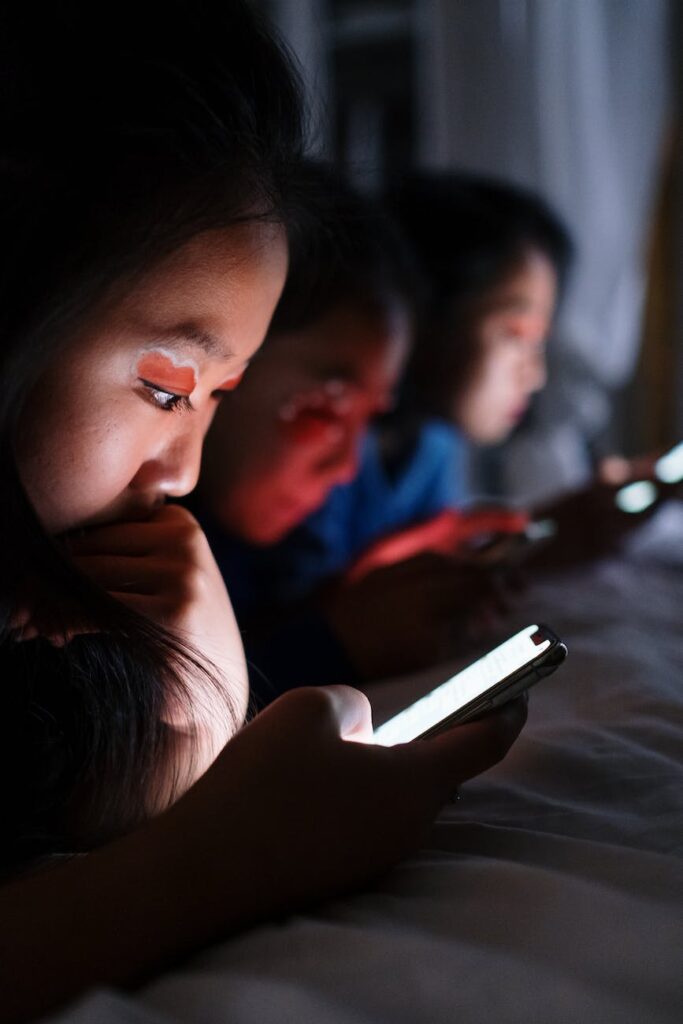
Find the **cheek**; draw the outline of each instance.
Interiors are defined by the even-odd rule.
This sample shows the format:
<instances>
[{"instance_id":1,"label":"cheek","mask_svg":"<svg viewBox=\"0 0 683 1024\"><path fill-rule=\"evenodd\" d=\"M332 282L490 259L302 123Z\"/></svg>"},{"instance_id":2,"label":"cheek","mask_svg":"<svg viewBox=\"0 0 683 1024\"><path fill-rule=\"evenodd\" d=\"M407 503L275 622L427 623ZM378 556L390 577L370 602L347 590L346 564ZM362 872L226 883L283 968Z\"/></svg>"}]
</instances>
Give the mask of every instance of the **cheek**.
<instances>
[{"instance_id":1,"label":"cheek","mask_svg":"<svg viewBox=\"0 0 683 1024\"><path fill-rule=\"evenodd\" d=\"M323 417L301 415L290 421L284 420L279 421L279 430L282 439L288 447L299 449L303 447L320 447L330 442L338 432L337 422Z\"/></svg>"},{"instance_id":2,"label":"cheek","mask_svg":"<svg viewBox=\"0 0 683 1024\"><path fill-rule=\"evenodd\" d=\"M66 419L49 414L34 429L29 429L19 441L18 450L20 473L29 497L40 519L50 532L56 533L75 527L101 515L108 507L114 504L133 476L140 459L140 439L131 416L114 419L75 414Z\"/></svg>"},{"instance_id":3,"label":"cheek","mask_svg":"<svg viewBox=\"0 0 683 1024\"><path fill-rule=\"evenodd\" d=\"M498 351L492 353L482 362L479 371L468 389L467 396L470 405L481 409L494 408L510 389L513 385L514 363L505 352Z\"/></svg>"},{"instance_id":4,"label":"cheek","mask_svg":"<svg viewBox=\"0 0 683 1024\"><path fill-rule=\"evenodd\" d=\"M457 424L476 441L488 443L507 421L510 405L514 404L515 390L515 374L512 364L504 354L496 353L483 360L475 376L464 392L456 401L454 408L454 418Z\"/></svg>"}]
</instances>

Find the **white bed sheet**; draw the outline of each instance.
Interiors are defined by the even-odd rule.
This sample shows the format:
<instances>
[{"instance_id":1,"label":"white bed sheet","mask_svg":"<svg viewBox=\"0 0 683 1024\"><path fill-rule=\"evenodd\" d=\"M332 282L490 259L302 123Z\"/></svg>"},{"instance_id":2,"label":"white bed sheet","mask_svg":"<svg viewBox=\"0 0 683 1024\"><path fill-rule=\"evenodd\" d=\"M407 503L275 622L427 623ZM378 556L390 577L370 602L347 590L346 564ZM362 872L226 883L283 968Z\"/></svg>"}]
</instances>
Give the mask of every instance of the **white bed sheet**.
<instances>
[{"instance_id":1,"label":"white bed sheet","mask_svg":"<svg viewBox=\"0 0 683 1024\"><path fill-rule=\"evenodd\" d=\"M434 829L430 849L393 871L372 890L259 929L208 950L133 996L98 992L58 1019L62 1022L108 1024L272 1024L360 1024L364 1022L450 1022L652 1024L683 1021L683 743L683 506L670 503L633 543L627 556L534 585L509 628L545 620L568 642L570 658L562 669L533 692L526 731L504 763L463 789L462 801L447 808ZM446 672L440 673L382 685L374 696L378 715L384 718Z\"/></svg>"}]
</instances>

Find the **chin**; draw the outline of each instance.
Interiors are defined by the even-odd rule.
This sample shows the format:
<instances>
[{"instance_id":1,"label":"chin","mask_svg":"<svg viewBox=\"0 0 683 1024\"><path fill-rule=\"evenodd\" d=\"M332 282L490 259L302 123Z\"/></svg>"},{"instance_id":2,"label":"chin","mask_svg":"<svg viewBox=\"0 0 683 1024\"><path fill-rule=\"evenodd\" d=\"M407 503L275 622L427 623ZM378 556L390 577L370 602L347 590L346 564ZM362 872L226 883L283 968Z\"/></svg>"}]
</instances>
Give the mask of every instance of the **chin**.
<instances>
[{"instance_id":1,"label":"chin","mask_svg":"<svg viewBox=\"0 0 683 1024\"><path fill-rule=\"evenodd\" d=\"M512 429L508 424L504 427L499 425L476 429L471 429L466 432L470 441L479 446L491 446L501 443L506 440L512 431Z\"/></svg>"},{"instance_id":2,"label":"chin","mask_svg":"<svg viewBox=\"0 0 683 1024\"><path fill-rule=\"evenodd\" d=\"M507 425L496 432L492 432L490 439L487 443L491 445L502 444L510 438L517 425L512 426Z\"/></svg>"},{"instance_id":3,"label":"chin","mask_svg":"<svg viewBox=\"0 0 683 1024\"><path fill-rule=\"evenodd\" d=\"M296 524L274 522L270 523L260 523L255 529L253 523L246 526L240 533L242 539L253 546L266 547L277 544L280 541L293 529Z\"/></svg>"}]
</instances>

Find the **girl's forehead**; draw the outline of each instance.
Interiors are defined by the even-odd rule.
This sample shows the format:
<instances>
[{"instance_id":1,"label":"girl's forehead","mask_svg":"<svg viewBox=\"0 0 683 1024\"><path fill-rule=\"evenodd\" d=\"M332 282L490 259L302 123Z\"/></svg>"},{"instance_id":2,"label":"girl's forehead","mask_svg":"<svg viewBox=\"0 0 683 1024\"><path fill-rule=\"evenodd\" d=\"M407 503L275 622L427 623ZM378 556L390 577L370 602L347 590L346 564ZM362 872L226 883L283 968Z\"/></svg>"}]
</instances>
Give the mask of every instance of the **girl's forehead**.
<instances>
[{"instance_id":1,"label":"girl's forehead","mask_svg":"<svg viewBox=\"0 0 683 1024\"><path fill-rule=\"evenodd\" d=\"M245 346L251 350L261 341L267 322L263 311L276 301L283 286L287 263L286 244L282 230L273 225L245 225L219 231L207 232L139 278L131 286L114 289L73 338L70 349L82 349L84 344L101 348L101 354L112 354L112 349L122 349L134 342L146 348L158 347L175 353L177 357L190 354L202 362L248 358L252 354L243 352Z\"/></svg>"},{"instance_id":2,"label":"girl's forehead","mask_svg":"<svg viewBox=\"0 0 683 1024\"><path fill-rule=\"evenodd\" d=\"M488 313L522 313L530 311L539 312L539 307L550 316L553 311L556 299L557 275L554 267L548 258L539 254L520 263L505 276L501 281L486 292L481 298L480 307Z\"/></svg>"},{"instance_id":3,"label":"girl's forehead","mask_svg":"<svg viewBox=\"0 0 683 1024\"><path fill-rule=\"evenodd\" d=\"M288 246L284 227L276 223L246 222L221 228L211 229L197 234L169 253L150 262L119 282L112 282L107 304L109 314L117 315L122 310L129 316L141 311L148 315L151 308L162 306L167 315L179 321L190 320L225 304L236 305L246 283L258 275L285 279L288 260Z\"/></svg>"}]
</instances>

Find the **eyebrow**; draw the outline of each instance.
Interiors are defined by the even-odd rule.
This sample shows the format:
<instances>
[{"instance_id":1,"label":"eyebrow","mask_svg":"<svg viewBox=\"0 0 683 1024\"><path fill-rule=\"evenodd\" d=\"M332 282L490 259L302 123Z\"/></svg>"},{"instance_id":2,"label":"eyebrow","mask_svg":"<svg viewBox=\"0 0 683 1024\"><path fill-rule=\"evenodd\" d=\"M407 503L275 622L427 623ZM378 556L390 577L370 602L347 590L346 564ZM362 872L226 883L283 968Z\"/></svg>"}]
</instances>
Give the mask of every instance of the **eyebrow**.
<instances>
[{"instance_id":1,"label":"eyebrow","mask_svg":"<svg viewBox=\"0 0 683 1024\"><path fill-rule=\"evenodd\" d=\"M515 312L522 313L527 312L533 309L533 304L527 298L520 296L510 296L493 303L490 309L494 312Z\"/></svg>"},{"instance_id":2,"label":"eyebrow","mask_svg":"<svg viewBox=\"0 0 683 1024\"><path fill-rule=\"evenodd\" d=\"M228 361L235 357L233 351L228 347L213 333L191 322L176 325L163 329L153 328L151 332L154 336L153 340L170 348L179 348L183 345L189 343L200 349L211 358Z\"/></svg>"}]
</instances>

